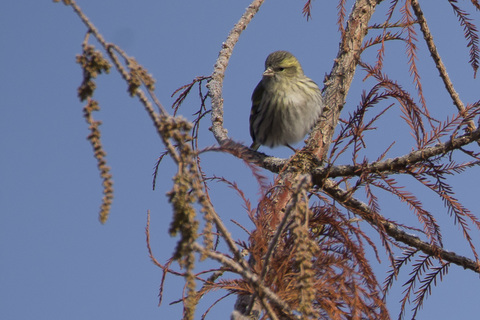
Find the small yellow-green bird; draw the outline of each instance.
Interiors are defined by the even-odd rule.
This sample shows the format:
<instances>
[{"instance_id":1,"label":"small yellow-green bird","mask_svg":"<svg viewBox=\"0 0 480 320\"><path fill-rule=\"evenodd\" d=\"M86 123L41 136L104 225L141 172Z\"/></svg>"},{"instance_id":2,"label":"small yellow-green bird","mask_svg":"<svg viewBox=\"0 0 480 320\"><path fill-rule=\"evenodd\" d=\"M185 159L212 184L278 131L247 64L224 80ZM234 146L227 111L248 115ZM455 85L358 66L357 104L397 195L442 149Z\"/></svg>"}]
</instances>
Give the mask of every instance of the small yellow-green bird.
<instances>
[{"instance_id":1,"label":"small yellow-green bird","mask_svg":"<svg viewBox=\"0 0 480 320\"><path fill-rule=\"evenodd\" d=\"M262 79L255 88L252 95L252 107L250 117L250 132L253 142L250 148L256 150L262 145L273 147L281 145L289 146L303 139L311 129L322 112L324 104L320 89L314 81L304 75L300 62L288 51L275 51L268 56L265 62L265 69Z\"/></svg>"}]
</instances>

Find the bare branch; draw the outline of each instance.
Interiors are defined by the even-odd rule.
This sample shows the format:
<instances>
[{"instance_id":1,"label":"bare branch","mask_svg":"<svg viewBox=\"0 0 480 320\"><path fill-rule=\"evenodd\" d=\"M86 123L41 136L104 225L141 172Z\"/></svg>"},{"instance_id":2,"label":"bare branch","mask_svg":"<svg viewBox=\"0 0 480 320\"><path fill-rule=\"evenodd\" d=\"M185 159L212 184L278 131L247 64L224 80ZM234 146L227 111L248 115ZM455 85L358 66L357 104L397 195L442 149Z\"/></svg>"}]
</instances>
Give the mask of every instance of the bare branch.
<instances>
[{"instance_id":1,"label":"bare branch","mask_svg":"<svg viewBox=\"0 0 480 320\"><path fill-rule=\"evenodd\" d=\"M452 82L449 76L434 42L433 37L428 26L426 19L420 7L418 0L411 0L412 7L417 19L424 37L425 41L430 52L432 58L436 66L440 76L444 83L445 87L451 98L454 104L458 108L459 113L463 113L465 111L465 107L454 87ZM471 131L475 130L475 124L471 119L468 123L469 130Z\"/></svg>"},{"instance_id":2,"label":"bare branch","mask_svg":"<svg viewBox=\"0 0 480 320\"><path fill-rule=\"evenodd\" d=\"M212 78L207 85L212 103L212 115L211 113L212 125L211 130L218 143L221 145L228 140L227 130L223 126L223 101L222 92L224 75L234 48L241 34L242 33L258 11L265 0L254 0L249 6L238 22L230 32L226 40L223 44L212 73Z\"/></svg>"},{"instance_id":3,"label":"bare branch","mask_svg":"<svg viewBox=\"0 0 480 320\"><path fill-rule=\"evenodd\" d=\"M440 143L435 146L417 150L403 156L378 162L374 162L365 166L366 165L343 165L321 168L317 168L312 172L313 176L313 180L315 184L321 184L321 179L325 177L350 176L359 176L366 171L373 173L386 173L397 174L408 167L417 163L423 161L442 155L445 155L449 152L467 145L480 139L480 128L474 131L457 138L451 137L446 143Z\"/></svg>"}]
</instances>

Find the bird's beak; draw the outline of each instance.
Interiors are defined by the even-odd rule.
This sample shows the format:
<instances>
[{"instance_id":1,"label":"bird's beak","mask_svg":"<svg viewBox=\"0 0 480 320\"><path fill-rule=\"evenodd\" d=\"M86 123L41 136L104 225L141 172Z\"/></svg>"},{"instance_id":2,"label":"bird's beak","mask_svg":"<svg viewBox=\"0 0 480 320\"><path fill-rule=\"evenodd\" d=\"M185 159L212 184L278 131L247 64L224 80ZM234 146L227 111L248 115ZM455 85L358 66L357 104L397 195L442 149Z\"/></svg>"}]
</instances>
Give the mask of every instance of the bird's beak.
<instances>
[{"instance_id":1,"label":"bird's beak","mask_svg":"<svg viewBox=\"0 0 480 320\"><path fill-rule=\"evenodd\" d=\"M273 72L272 68L269 67L264 71L263 76L266 77L273 77L274 75L274 70Z\"/></svg>"}]
</instances>

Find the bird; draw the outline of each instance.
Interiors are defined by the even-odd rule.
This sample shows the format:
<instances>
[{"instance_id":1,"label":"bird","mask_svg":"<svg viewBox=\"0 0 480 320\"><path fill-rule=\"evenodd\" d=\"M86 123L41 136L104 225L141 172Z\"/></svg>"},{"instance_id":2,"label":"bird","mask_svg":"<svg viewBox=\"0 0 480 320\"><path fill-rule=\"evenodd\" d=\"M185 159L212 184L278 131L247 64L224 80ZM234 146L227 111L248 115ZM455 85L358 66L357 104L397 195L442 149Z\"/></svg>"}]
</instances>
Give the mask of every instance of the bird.
<instances>
[{"instance_id":1,"label":"bird","mask_svg":"<svg viewBox=\"0 0 480 320\"><path fill-rule=\"evenodd\" d=\"M295 56L287 51L276 51L269 54L265 62L265 69L262 78L254 90L251 98L252 102L250 117L250 134L253 142L250 148L255 151L262 145L272 148L278 146L287 146L294 150L290 145L300 141L309 133L319 117L322 113L324 106L321 90L316 83L305 75L299 62Z\"/></svg>"}]
</instances>

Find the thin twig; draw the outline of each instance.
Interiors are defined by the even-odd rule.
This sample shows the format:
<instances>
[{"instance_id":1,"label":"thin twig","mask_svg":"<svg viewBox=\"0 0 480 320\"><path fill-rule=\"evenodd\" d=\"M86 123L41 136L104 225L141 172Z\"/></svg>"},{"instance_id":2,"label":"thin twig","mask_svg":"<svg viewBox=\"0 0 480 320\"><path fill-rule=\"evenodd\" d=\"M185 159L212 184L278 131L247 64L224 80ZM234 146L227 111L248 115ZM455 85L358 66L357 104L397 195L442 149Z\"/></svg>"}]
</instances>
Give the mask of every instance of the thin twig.
<instances>
[{"instance_id":1,"label":"thin twig","mask_svg":"<svg viewBox=\"0 0 480 320\"><path fill-rule=\"evenodd\" d=\"M130 81L130 75L129 73L122 64L114 52L116 47L106 41L98 30L82 11L75 1L71 0L69 4L82 21L104 49L105 49L118 71L127 83ZM179 163L180 161L174 147L168 140L164 138L160 130L163 127L161 118L157 112L154 109L143 90L137 87L135 94L139 99L152 120L156 128L158 133L169 150L171 155L176 163ZM161 110L164 117L170 117L165 113Z\"/></svg>"},{"instance_id":2,"label":"thin twig","mask_svg":"<svg viewBox=\"0 0 480 320\"><path fill-rule=\"evenodd\" d=\"M436 67L439 72L440 76L444 83L445 87L449 94L454 104L458 110L460 114L463 114L465 110L465 107L454 87L452 82L449 76L438 51L429 28L425 17L420 7L418 0L411 0L411 4L424 37L426 43ZM474 131L476 128L474 123L471 119L467 123L470 131Z\"/></svg>"}]
</instances>

